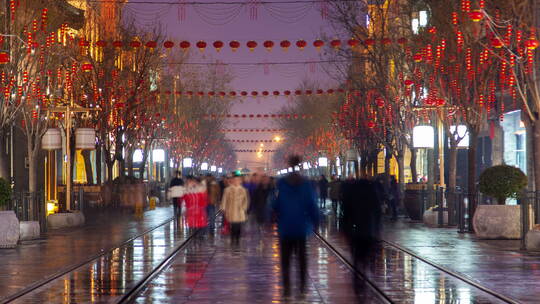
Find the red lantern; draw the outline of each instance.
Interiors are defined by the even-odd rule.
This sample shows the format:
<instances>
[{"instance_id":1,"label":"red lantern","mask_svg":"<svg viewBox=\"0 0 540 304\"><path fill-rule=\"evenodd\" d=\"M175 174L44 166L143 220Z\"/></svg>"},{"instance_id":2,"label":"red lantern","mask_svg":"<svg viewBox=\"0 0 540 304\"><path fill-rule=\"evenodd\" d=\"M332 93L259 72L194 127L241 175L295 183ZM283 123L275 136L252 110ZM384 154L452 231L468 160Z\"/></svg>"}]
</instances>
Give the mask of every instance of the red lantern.
<instances>
[{"instance_id":1,"label":"red lantern","mask_svg":"<svg viewBox=\"0 0 540 304\"><path fill-rule=\"evenodd\" d=\"M79 40L79 46L82 47L86 47L90 46L90 42L83 39Z\"/></svg>"},{"instance_id":2,"label":"red lantern","mask_svg":"<svg viewBox=\"0 0 540 304\"><path fill-rule=\"evenodd\" d=\"M376 124L372 121L369 121L367 125L368 127L368 128L372 129L375 128Z\"/></svg>"},{"instance_id":3,"label":"red lantern","mask_svg":"<svg viewBox=\"0 0 540 304\"><path fill-rule=\"evenodd\" d=\"M296 90L295 93L295 95L300 96L298 95L302 95L302 91L300 90Z\"/></svg>"},{"instance_id":4,"label":"red lantern","mask_svg":"<svg viewBox=\"0 0 540 304\"><path fill-rule=\"evenodd\" d=\"M268 96L269 94L269 92L267 91L263 91L262 94L264 96Z\"/></svg>"},{"instance_id":5,"label":"red lantern","mask_svg":"<svg viewBox=\"0 0 540 304\"><path fill-rule=\"evenodd\" d=\"M307 42L303 40L299 40L296 42L296 46L301 50L302 50L306 47L307 43Z\"/></svg>"},{"instance_id":6,"label":"red lantern","mask_svg":"<svg viewBox=\"0 0 540 304\"><path fill-rule=\"evenodd\" d=\"M245 91L243 91L239 94L241 94L241 96L246 96L249 94Z\"/></svg>"},{"instance_id":7,"label":"red lantern","mask_svg":"<svg viewBox=\"0 0 540 304\"><path fill-rule=\"evenodd\" d=\"M408 79L404 81L404 83L408 88L408 86L412 86L414 83L412 80Z\"/></svg>"},{"instance_id":8,"label":"red lantern","mask_svg":"<svg viewBox=\"0 0 540 304\"><path fill-rule=\"evenodd\" d=\"M376 105L380 108L384 107L385 106L385 102L383 98L380 97L376 99Z\"/></svg>"},{"instance_id":9,"label":"red lantern","mask_svg":"<svg viewBox=\"0 0 540 304\"><path fill-rule=\"evenodd\" d=\"M436 105L439 106L444 106L446 104L446 100L442 98L440 98L436 100Z\"/></svg>"},{"instance_id":10,"label":"red lantern","mask_svg":"<svg viewBox=\"0 0 540 304\"><path fill-rule=\"evenodd\" d=\"M269 40L268 40L264 42L263 45L265 47L267 51L271 51L274 45L274 42Z\"/></svg>"},{"instance_id":11,"label":"red lantern","mask_svg":"<svg viewBox=\"0 0 540 304\"><path fill-rule=\"evenodd\" d=\"M224 43L223 42L218 40L218 41L213 42L213 45L217 52L219 52L222 48L224 45Z\"/></svg>"},{"instance_id":12,"label":"red lantern","mask_svg":"<svg viewBox=\"0 0 540 304\"><path fill-rule=\"evenodd\" d=\"M341 47L341 41L339 39L335 39L331 41L330 44L333 48L337 50L338 49Z\"/></svg>"},{"instance_id":13,"label":"red lantern","mask_svg":"<svg viewBox=\"0 0 540 304\"><path fill-rule=\"evenodd\" d=\"M348 44L350 48L354 48L358 45L359 41L353 38L351 40L350 38L347 42L347 44Z\"/></svg>"},{"instance_id":14,"label":"red lantern","mask_svg":"<svg viewBox=\"0 0 540 304\"><path fill-rule=\"evenodd\" d=\"M280 94L280 92L278 91L273 91L273 95L275 96L279 96Z\"/></svg>"},{"instance_id":15,"label":"red lantern","mask_svg":"<svg viewBox=\"0 0 540 304\"><path fill-rule=\"evenodd\" d=\"M320 50L324 45L324 41L323 41L319 39L318 39L313 42L313 46L318 50Z\"/></svg>"},{"instance_id":16,"label":"red lantern","mask_svg":"<svg viewBox=\"0 0 540 304\"><path fill-rule=\"evenodd\" d=\"M419 52L417 55L416 53L413 57L413 60L418 63L422 61L422 56Z\"/></svg>"},{"instance_id":17,"label":"red lantern","mask_svg":"<svg viewBox=\"0 0 540 304\"><path fill-rule=\"evenodd\" d=\"M369 47L374 45L376 41L374 40L376 39L367 38L369 39L365 39L364 41L364 44Z\"/></svg>"},{"instance_id":18,"label":"red lantern","mask_svg":"<svg viewBox=\"0 0 540 304\"><path fill-rule=\"evenodd\" d=\"M331 95L334 93L334 90L332 89L328 89L327 92L330 96Z\"/></svg>"},{"instance_id":19,"label":"red lantern","mask_svg":"<svg viewBox=\"0 0 540 304\"><path fill-rule=\"evenodd\" d=\"M319 89L315 92L319 95L325 94L323 93L325 92L321 89Z\"/></svg>"},{"instance_id":20,"label":"red lantern","mask_svg":"<svg viewBox=\"0 0 540 304\"><path fill-rule=\"evenodd\" d=\"M258 92L257 91L253 91L252 90L251 95L254 97L258 96Z\"/></svg>"},{"instance_id":21,"label":"red lantern","mask_svg":"<svg viewBox=\"0 0 540 304\"><path fill-rule=\"evenodd\" d=\"M382 44L386 46L391 44L392 42L392 40L388 38L383 38L381 41Z\"/></svg>"},{"instance_id":22,"label":"red lantern","mask_svg":"<svg viewBox=\"0 0 540 304\"><path fill-rule=\"evenodd\" d=\"M148 48L153 49L157 47L157 42L155 41L148 41L145 46Z\"/></svg>"},{"instance_id":23,"label":"red lantern","mask_svg":"<svg viewBox=\"0 0 540 304\"><path fill-rule=\"evenodd\" d=\"M208 95L212 97L215 96L215 92L214 91L210 91L209 93L208 91Z\"/></svg>"},{"instance_id":24,"label":"red lantern","mask_svg":"<svg viewBox=\"0 0 540 304\"><path fill-rule=\"evenodd\" d=\"M170 49L174 47L174 42L170 41L165 41L164 44L163 44L166 49Z\"/></svg>"},{"instance_id":25,"label":"red lantern","mask_svg":"<svg viewBox=\"0 0 540 304\"><path fill-rule=\"evenodd\" d=\"M226 96L226 93L224 91L220 91L219 94L221 98L222 96L222 98Z\"/></svg>"},{"instance_id":26,"label":"red lantern","mask_svg":"<svg viewBox=\"0 0 540 304\"><path fill-rule=\"evenodd\" d=\"M397 43L403 46L403 45L407 44L407 39L402 37L403 38L399 38L397 41Z\"/></svg>"},{"instance_id":27,"label":"red lantern","mask_svg":"<svg viewBox=\"0 0 540 304\"><path fill-rule=\"evenodd\" d=\"M497 48L502 48L503 46L503 41L502 43L501 39L495 37L495 38L492 39L491 42L492 47Z\"/></svg>"},{"instance_id":28,"label":"red lantern","mask_svg":"<svg viewBox=\"0 0 540 304\"><path fill-rule=\"evenodd\" d=\"M250 49L248 50L253 51L257 46L258 45L256 41L250 40L252 41L248 41L246 44L246 46Z\"/></svg>"},{"instance_id":29,"label":"red lantern","mask_svg":"<svg viewBox=\"0 0 540 304\"><path fill-rule=\"evenodd\" d=\"M231 91L229 94L231 97L235 97L237 94L235 91Z\"/></svg>"},{"instance_id":30,"label":"red lantern","mask_svg":"<svg viewBox=\"0 0 540 304\"><path fill-rule=\"evenodd\" d=\"M96 46L101 48L106 47L107 43L106 41L100 40L95 43Z\"/></svg>"},{"instance_id":31,"label":"red lantern","mask_svg":"<svg viewBox=\"0 0 540 304\"><path fill-rule=\"evenodd\" d=\"M287 90L283 92L285 96L289 96L291 93L291 91Z\"/></svg>"},{"instance_id":32,"label":"red lantern","mask_svg":"<svg viewBox=\"0 0 540 304\"><path fill-rule=\"evenodd\" d=\"M307 95L312 95L312 91L310 90L306 90L305 93Z\"/></svg>"},{"instance_id":33,"label":"red lantern","mask_svg":"<svg viewBox=\"0 0 540 304\"><path fill-rule=\"evenodd\" d=\"M280 45L285 52L290 46L291 44L291 42L287 40L284 40L280 42Z\"/></svg>"},{"instance_id":34,"label":"red lantern","mask_svg":"<svg viewBox=\"0 0 540 304\"><path fill-rule=\"evenodd\" d=\"M123 42L121 41L115 41L111 44L113 44L113 47L117 48L121 48L123 46Z\"/></svg>"},{"instance_id":35,"label":"red lantern","mask_svg":"<svg viewBox=\"0 0 540 304\"><path fill-rule=\"evenodd\" d=\"M189 41L184 41L180 42L180 45L179 45L181 49L185 51L190 48L191 45Z\"/></svg>"},{"instance_id":36,"label":"red lantern","mask_svg":"<svg viewBox=\"0 0 540 304\"><path fill-rule=\"evenodd\" d=\"M483 16L483 12L480 10L476 10L469 12L469 18L474 22L478 22L482 20L484 15Z\"/></svg>"},{"instance_id":37,"label":"red lantern","mask_svg":"<svg viewBox=\"0 0 540 304\"><path fill-rule=\"evenodd\" d=\"M526 48L531 50L535 50L539 45L539 43L537 39L533 36L532 37L528 39L525 43Z\"/></svg>"},{"instance_id":38,"label":"red lantern","mask_svg":"<svg viewBox=\"0 0 540 304\"><path fill-rule=\"evenodd\" d=\"M8 52L0 52L0 64L5 64L10 62L10 56Z\"/></svg>"},{"instance_id":39,"label":"red lantern","mask_svg":"<svg viewBox=\"0 0 540 304\"><path fill-rule=\"evenodd\" d=\"M89 72L93 70L93 65L89 63L83 63L81 67L83 72Z\"/></svg>"},{"instance_id":40,"label":"red lantern","mask_svg":"<svg viewBox=\"0 0 540 304\"><path fill-rule=\"evenodd\" d=\"M133 40L135 41L131 41L130 43L130 47L134 48L138 48L142 46L142 43L139 41Z\"/></svg>"},{"instance_id":41,"label":"red lantern","mask_svg":"<svg viewBox=\"0 0 540 304\"><path fill-rule=\"evenodd\" d=\"M198 47L200 51L203 52L207 46L207 43L204 41L199 41L196 43L197 49Z\"/></svg>"},{"instance_id":42,"label":"red lantern","mask_svg":"<svg viewBox=\"0 0 540 304\"><path fill-rule=\"evenodd\" d=\"M237 41L231 41L229 44L229 45L231 48L234 53L240 46L240 43Z\"/></svg>"}]
</instances>

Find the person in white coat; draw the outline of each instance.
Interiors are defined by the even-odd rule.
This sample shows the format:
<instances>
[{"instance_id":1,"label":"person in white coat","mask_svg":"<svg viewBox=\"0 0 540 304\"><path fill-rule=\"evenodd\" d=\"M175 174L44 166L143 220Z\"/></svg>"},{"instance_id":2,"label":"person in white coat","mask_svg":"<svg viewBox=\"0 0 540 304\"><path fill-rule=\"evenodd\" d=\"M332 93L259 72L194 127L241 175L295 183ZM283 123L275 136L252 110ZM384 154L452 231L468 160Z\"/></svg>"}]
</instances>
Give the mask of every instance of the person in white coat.
<instances>
[{"instance_id":1,"label":"person in white coat","mask_svg":"<svg viewBox=\"0 0 540 304\"><path fill-rule=\"evenodd\" d=\"M241 184L241 176L235 176L232 180L231 184L224 190L221 207L224 213L226 219L230 224L231 234L231 245L238 246L240 241L242 225L247 219L248 199L248 194L246 189Z\"/></svg>"}]
</instances>

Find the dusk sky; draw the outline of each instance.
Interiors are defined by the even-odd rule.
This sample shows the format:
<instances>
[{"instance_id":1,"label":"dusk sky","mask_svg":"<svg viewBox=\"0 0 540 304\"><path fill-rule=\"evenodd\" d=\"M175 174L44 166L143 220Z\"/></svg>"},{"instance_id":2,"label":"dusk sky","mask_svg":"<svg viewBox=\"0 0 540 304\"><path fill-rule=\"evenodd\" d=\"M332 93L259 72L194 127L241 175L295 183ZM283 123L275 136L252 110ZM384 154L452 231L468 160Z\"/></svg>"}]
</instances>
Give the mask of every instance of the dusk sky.
<instances>
[{"instance_id":1,"label":"dusk sky","mask_svg":"<svg viewBox=\"0 0 540 304\"><path fill-rule=\"evenodd\" d=\"M290 62L319 60L322 56L310 43L324 33L330 37L336 37L331 27L321 16L320 3L284 3L272 5L273 16L267 8L271 6L267 4L258 5L256 20L251 20L249 6L237 4L223 5L184 5L184 12L179 4L160 4L164 1L154 0L152 4L136 4L132 1L126 5L126 13L133 16L142 27L146 24L153 26L156 20L161 23L169 38L176 43L175 50L179 52L178 41L187 40L193 44L200 40L206 41L208 46L205 52L201 53L193 47L190 62L213 62L219 60L225 63L236 62ZM231 88L238 91L289 90L293 91L305 80L318 83L322 89L333 88L338 84L328 77L320 64L297 64L291 65L255 66L232 66L235 78ZM283 97L251 98L235 102L231 112L235 114L256 114L275 113L291 99ZM229 128L253 128L276 127L271 120L230 120ZM271 156L265 155L262 159L263 163L256 164L257 158L255 153L238 153L241 167L262 167ZM231 133L227 136L232 139L270 139L277 134L265 133ZM243 46L233 53L228 46L230 40L238 40ZM279 42L286 39L294 43L286 53L279 46ZM211 44L216 40L222 40L226 45L218 54ZM276 44L270 53L261 45L265 40L273 40ZM309 44L302 52L294 44L298 39L305 39ZM259 45L252 53L244 44L251 39L257 41ZM255 149L258 144L253 143L237 144L237 149ZM265 149L272 149L277 144L265 144Z\"/></svg>"}]
</instances>

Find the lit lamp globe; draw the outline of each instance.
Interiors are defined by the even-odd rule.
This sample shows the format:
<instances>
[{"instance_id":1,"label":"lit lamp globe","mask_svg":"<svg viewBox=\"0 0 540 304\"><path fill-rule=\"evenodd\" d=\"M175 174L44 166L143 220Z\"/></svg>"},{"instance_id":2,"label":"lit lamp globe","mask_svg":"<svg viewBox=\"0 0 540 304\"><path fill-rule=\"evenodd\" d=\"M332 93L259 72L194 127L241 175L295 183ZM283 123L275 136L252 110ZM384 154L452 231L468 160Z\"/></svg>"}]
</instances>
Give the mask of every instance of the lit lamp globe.
<instances>
[{"instance_id":1,"label":"lit lamp globe","mask_svg":"<svg viewBox=\"0 0 540 304\"><path fill-rule=\"evenodd\" d=\"M184 158L182 164L183 164L183 168L191 168L193 164L193 162L192 158L191 158L187 157L189 158Z\"/></svg>"},{"instance_id":2,"label":"lit lamp globe","mask_svg":"<svg viewBox=\"0 0 540 304\"><path fill-rule=\"evenodd\" d=\"M434 130L432 126L415 126L413 129L413 147L416 148L434 148Z\"/></svg>"},{"instance_id":3,"label":"lit lamp globe","mask_svg":"<svg viewBox=\"0 0 540 304\"><path fill-rule=\"evenodd\" d=\"M208 163L204 162L201 164L201 170L203 171L207 171L208 169L208 165L209 167Z\"/></svg>"},{"instance_id":4,"label":"lit lamp globe","mask_svg":"<svg viewBox=\"0 0 540 304\"><path fill-rule=\"evenodd\" d=\"M318 165L321 167L327 167L328 165L328 159L325 157L319 157L318 160Z\"/></svg>"}]
</instances>

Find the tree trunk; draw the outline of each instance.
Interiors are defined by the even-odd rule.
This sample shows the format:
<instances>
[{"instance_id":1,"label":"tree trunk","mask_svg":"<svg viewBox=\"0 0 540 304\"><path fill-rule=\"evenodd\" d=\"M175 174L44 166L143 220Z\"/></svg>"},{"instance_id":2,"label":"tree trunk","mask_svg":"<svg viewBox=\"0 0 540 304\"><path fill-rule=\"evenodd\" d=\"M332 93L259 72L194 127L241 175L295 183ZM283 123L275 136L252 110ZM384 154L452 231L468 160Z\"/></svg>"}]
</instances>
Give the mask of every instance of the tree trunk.
<instances>
[{"instance_id":1,"label":"tree trunk","mask_svg":"<svg viewBox=\"0 0 540 304\"><path fill-rule=\"evenodd\" d=\"M37 190L38 181L37 178L37 154L31 142L32 140L33 139L28 139L27 148L28 166L29 164L28 173L29 171L28 184L28 191L31 193L35 193Z\"/></svg>"},{"instance_id":2,"label":"tree trunk","mask_svg":"<svg viewBox=\"0 0 540 304\"><path fill-rule=\"evenodd\" d=\"M85 170L87 183L88 185L92 185L94 184L93 171L91 157L91 150L82 150L81 153L83 157L85 166Z\"/></svg>"},{"instance_id":3,"label":"tree trunk","mask_svg":"<svg viewBox=\"0 0 540 304\"><path fill-rule=\"evenodd\" d=\"M533 151L532 151L533 158L532 165L533 165L534 191L539 192L540 190L540 120L535 120L537 121L532 122L532 130L533 128L532 136L532 147Z\"/></svg>"},{"instance_id":4,"label":"tree trunk","mask_svg":"<svg viewBox=\"0 0 540 304\"><path fill-rule=\"evenodd\" d=\"M401 207L403 206L403 202L405 185L405 169L404 152L400 153L398 153L397 158L398 171L398 175L399 189L398 187L399 193L399 197L398 206Z\"/></svg>"},{"instance_id":5,"label":"tree trunk","mask_svg":"<svg viewBox=\"0 0 540 304\"><path fill-rule=\"evenodd\" d=\"M392 158L392 154L388 151L386 151L384 162L384 171L385 175L390 176L390 162Z\"/></svg>"},{"instance_id":6,"label":"tree trunk","mask_svg":"<svg viewBox=\"0 0 540 304\"><path fill-rule=\"evenodd\" d=\"M99 185L103 184L102 183L102 154L102 150L100 145L99 144L96 148L96 175L97 179L96 183Z\"/></svg>"},{"instance_id":7,"label":"tree trunk","mask_svg":"<svg viewBox=\"0 0 540 304\"><path fill-rule=\"evenodd\" d=\"M469 206L468 210L469 220L469 231L472 231L472 221L476 208L477 204L476 185L476 179L477 167L476 158L478 142L478 132L473 128L469 128L469 137L468 164L468 196Z\"/></svg>"},{"instance_id":8,"label":"tree trunk","mask_svg":"<svg viewBox=\"0 0 540 304\"><path fill-rule=\"evenodd\" d=\"M457 145L458 144L454 145L451 144L449 151L448 168L449 172L448 179L448 189L451 191L455 191L456 186L457 166L457 158L458 152Z\"/></svg>"},{"instance_id":9,"label":"tree trunk","mask_svg":"<svg viewBox=\"0 0 540 304\"><path fill-rule=\"evenodd\" d=\"M9 155L6 150L7 144L6 146L7 141L9 138L9 134L6 129L0 128L0 178L4 178L5 180L9 182L10 180L9 159Z\"/></svg>"},{"instance_id":10,"label":"tree trunk","mask_svg":"<svg viewBox=\"0 0 540 304\"><path fill-rule=\"evenodd\" d=\"M114 158L113 160L110 154L110 151L106 150L105 149L104 158L105 156L105 161L107 168L107 182L112 182L113 180L113 174Z\"/></svg>"},{"instance_id":11,"label":"tree trunk","mask_svg":"<svg viewBox=\"0 0 540 304\"><path fill-rule=\"evenodd\" d=\"M142 180L144 179L144 175L146 167L146 163L148 159L148 150L150 149L145 148L143 151L143 157L139 170L140 174L139 178ZM148 180L150 180L150 171L149 173Z\"/></svg>"},{"instance_id":12,"label":"tree trunk","mask_svg":"<svg viewBox=\"0 0 540 304\"><path fill-rule=\"evenodd\" d=\"M131 149L127 149L126 154L126 163L129 177L134 177L134 173L133 154L133 149L129 148Z\"/></svg>"},{"instance_id":13,"label":"tree trunk","mask_svg":"<svg viewBox=\"0 0 540 304\"><path fill-rule=\"evenodd\" d=\"M410 164L412 179L413 183L416 183L418 178L417 165L416 167L417 155L417 149L414 148L410 150L411 152Z\"/></svg>"}]
</instances>

